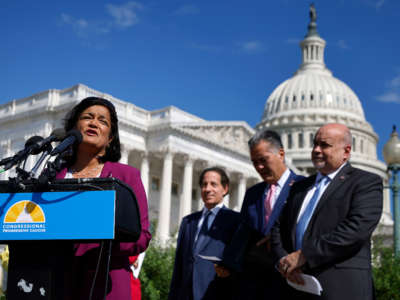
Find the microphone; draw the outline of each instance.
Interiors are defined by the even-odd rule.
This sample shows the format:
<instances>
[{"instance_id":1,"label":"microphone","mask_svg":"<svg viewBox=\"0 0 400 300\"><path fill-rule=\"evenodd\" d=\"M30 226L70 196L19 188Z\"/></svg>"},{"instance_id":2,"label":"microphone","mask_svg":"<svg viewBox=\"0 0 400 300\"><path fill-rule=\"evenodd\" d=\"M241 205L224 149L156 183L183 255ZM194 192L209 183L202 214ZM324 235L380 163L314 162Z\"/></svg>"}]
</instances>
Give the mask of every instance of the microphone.
<instances>
[{"instance_id":1,"label":"microphone","mask_svg":"<svg viewBox=\"0 0 400 300\"><path fill-rule=\"evenodd\" d=\"M51 144L52 142L61 141L65 138L65 130L62 128L56 128L51 132L50 136L45 139L44 139L38 143L39 147L39 152L43 152L42 154L32 169L29 173L29 178L35 178L37 175L38 171L42 164L44 160L48 157L49 153L53 150L53 148Z\"/></svg>"},{"instance_id":2,"label":"microphone","mask_svg":"<svg viewBox=\"0 0 400 300\"><path fill-rule=\"evenodd\" d=\"M46 138L39 142L38 143L40 149L39 153L46 150L47 147L53 142L57 142L61 141L66 137L65 130L62 128L56 128L51 132L50 136ZM50 152L52 150L51 148Z\"/></svg>"},{"instance_id":3,"label":"microphone","mask_svg":"<svg viewBox=\"0 0 400 300\"><path fill-rule=\"evenodd\" d=\"M33 136L26 141L24 149L20 151L16 154L6 163L5 164L0 173L5 171L9 169L15 165L18 164L28 157L31 154L35 154L33 155L40 153L38 143L43 140L43 137L37 136ZM8 158L7 158L3 160L8 160Z\"/></svg>"},{"instance_id":4,"label":"microphone","mask_svg":"<svg viewBox=\"0 0 400 300\"><path fill-rule=\"evenodd\" d=\"M4 165L9 162L14 158L12 157L8 157L3 159L0 161L0 166Z\"/></svg>"},{"instance_id":5,"label":"microphone","mask_svg":"<svg viewBox=\"0 0 400 300\"><path fill-rule=\"evenodd\" d=\"M57 173L61 170L63 166L66 161L66 158L72 156L73 152L73 151L72 147L68 147L66 151L63 152L54 159L54 161L48 161L47 164L47 168L38 176L38 180L39 184L44 185L54 180L56 176Z\"/></svg>"},{"instance_id":6,"label":"microphone","mask_svg":"<svg viewBox=\"0 0 400 300\"><path fill-rule=\"evenodd\" d=\"M30 154L36 155L37 154L41 152L38 152L39 146L39 142L43 140L44 140L44 138L40 136L31 136L25 143L25 148L21 151L23 151L27 150L29 153Z\"/></svg>"},{"instance_id":7,"label":"microphone","mask_svg":"<svg viewBox=\"0 0 400 300\"><path fill-rule=\"evenodd\" d=\"M51 151L50 155L53 156L59 154L63 152L69 147L75 144L79 144L81 143L83 138L81 132L75 129L73 129L68 132L67 133L65 138L56 148Z\"/></svg>"}]
</instances>

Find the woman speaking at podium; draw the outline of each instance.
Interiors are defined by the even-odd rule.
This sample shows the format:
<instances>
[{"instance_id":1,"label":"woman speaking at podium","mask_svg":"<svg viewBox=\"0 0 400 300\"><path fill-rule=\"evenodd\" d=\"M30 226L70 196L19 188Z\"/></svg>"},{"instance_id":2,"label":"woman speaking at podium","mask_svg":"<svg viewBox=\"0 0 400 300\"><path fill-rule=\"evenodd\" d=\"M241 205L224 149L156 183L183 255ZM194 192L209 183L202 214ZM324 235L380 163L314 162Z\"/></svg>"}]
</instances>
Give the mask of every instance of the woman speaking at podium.
<instances>
[{"instance_id":1,"label":"woman speaking at podium","mask_svg":"<svg viewBox=\"0 0 400 300\"><path fill-rule=\"evenodd\" d=\"M129 256L136 255L145 251L151 238L149 230L148 211L147 201L143 185L140 178L140 174L138 170L130 166L118 163L121 156L117 114L114 106L110 101L95 97L89 97L84 99L79 103L67 114L64 127L66 132L76 128L83 136L82 142L76 146L73 155L66 163L66 167L57 174L57 179L68 178L81 178L114 177L128 184L134 192L139 206L142 230L139 239L134 243L124 242L114 243L112 249L109 276L107 290L107 300L131 300L130 279L130 272ZM92 285L101 246L97 243L81 243L74 246L73 283L73 299L88 299ZM101 282L102 276L98 276L94 287L92 300L103 299L105 287Z\"/></svg>"}]
</instances>

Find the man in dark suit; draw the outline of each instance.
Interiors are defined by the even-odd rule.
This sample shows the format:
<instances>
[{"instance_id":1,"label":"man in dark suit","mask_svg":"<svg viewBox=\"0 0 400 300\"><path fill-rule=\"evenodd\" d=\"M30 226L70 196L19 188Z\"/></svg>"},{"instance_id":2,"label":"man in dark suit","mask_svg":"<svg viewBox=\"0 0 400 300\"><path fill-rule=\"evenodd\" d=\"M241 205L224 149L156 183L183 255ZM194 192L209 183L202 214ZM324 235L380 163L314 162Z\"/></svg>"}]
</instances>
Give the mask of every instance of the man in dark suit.
<instances>
[{"instance_id":1,"label":"man in dark suit","mask_svg":"<svg viewBox=\"0 0 400 300\"><path fill-rule=\"evenodd\" d=\"M273 228L272 237L272 249L279 261L279 271L289 280L299 284L303 283L302 273L313 275L320 281L323 290L321 296L316 296L289 288L291 294L289 299L352 300L369 300L374 298L372 277L371 273L370 242L371 235L379 221L382 210L382 181L377 175L352 167L348 161L350 157L352 137L348 128L341 124L327 124L319 129L315 137L312 153L312 161L318 172L293 186L280 219Z\"/></svg>"},{"instance_id":2,"label":"man in dark suit","mask_svg":"<svg viewBox=\"0 0 400 300\"><path fill-rule=\"evenodd\" d=\"M229 180L225 172L221 168L214 167L206 169L201 173L199 181L204 208L200 211L189 215L183 218L180 228L178 237L175 262L172 280L168 299L172 300L229 299L230 285L231 279L226 279L218 278L215 273L213 262L202 258L198 255L207 256L222 257L223 251L226 244L230 242L232 236L236 230L239 220L239 213L233 211L227 208L223 204L223 197L228 193L229 185Z\"/></svg>"},{"instance_id":3,"label":"man in dark suit","mask_svg":"<svg viewBox=\"0 0 400 300\"><path fill-rule=\"evenodd\" d=\"M235 271L238 282L235 298L243 300L248 299L254 300L261 299L284 299L282 288L285 283L274 266L269 244L270 230L285 204L290 189L294 182L302 177L289 170L285 164L285 152L280 137L275 131L265 130L257 132L248 142L251 159L255 168L264 181L247 189L241 210L241 223L231 243L225 250L222 266L216 266L216 272L223 277Z\"/></svg>"}]
</instances>

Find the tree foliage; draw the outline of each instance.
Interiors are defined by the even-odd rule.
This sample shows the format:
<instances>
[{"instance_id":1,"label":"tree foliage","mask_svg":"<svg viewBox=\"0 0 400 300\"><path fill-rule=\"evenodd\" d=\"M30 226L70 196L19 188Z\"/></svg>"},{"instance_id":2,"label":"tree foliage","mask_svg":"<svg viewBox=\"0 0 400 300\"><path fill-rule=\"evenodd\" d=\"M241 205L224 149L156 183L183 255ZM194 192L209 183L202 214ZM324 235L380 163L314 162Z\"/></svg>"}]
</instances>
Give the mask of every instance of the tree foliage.
<instances>
[{"instance_id":1,"label":"tree foliage","mask_svg":"<svg viewBox=\"0 0 400 300\"><path fill-rule=\"evenodd\" d=\"M394 252L392 247L385 247L381 240L377 239L374 241L373 254L373 273L376 292L377 300L400 300L400 257L395 257Z\"/></svg>"},{"instance_id":2,"label":"tree foliage","mask_svg":"<svg viewBox=\"0 0 400 300\"><path fill-rule=\"evenodd\" d=\"M146 256L143 263L139 278L141 282L142 300L162 300L167 299L172 275L175 256L175 248L171 243L164 247L162 247L156 240L152 240L146 252Z\"/></svg>"}]
</instances>

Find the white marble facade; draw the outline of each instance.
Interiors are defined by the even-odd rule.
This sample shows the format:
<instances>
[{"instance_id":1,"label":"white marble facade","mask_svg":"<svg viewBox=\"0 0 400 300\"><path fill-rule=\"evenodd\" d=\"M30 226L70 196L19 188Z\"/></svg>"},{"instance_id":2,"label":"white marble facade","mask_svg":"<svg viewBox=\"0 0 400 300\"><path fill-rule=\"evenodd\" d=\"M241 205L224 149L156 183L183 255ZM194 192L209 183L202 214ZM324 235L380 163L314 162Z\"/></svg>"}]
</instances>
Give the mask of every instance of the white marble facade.
<instances>
[{"instance_id":1,"label":"white marble facade","mask_svg":"<svg viewBox=\"0 0 400 300\"><path fill-rule=\"evenodd\" d=\"M148 197L150 218L157 221L157 235L163 242L175 234L182 217L202 207L198 179L200 173L205 167L218 166L226 170L231 180L231 188L229 196L225 197L226 205L239 211L246 188L261 180L250 162L247 146L248 139L254 134L254 130L245 122L220 122L207 121L172 106L154 111L148 111L126 102L79 84L70 88L62 90L49 90L23 99L15 100L0 106L0 158L8 157L24 147L25 141L33 135L47 136L56 128L62 127L62 122L65 115L72 107L85 97L92 96L102 97L112 101L116 108L119 119L120 140L122 145L122 157L120 162L139 168ZM6 179L14 174L12 170L0 175L0 179ZM30 158L27 168L32 168L36 158Z\"/></svg>"}]
</instances>

